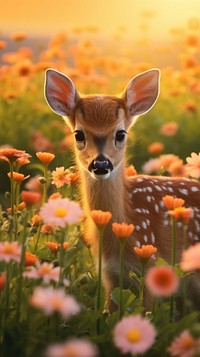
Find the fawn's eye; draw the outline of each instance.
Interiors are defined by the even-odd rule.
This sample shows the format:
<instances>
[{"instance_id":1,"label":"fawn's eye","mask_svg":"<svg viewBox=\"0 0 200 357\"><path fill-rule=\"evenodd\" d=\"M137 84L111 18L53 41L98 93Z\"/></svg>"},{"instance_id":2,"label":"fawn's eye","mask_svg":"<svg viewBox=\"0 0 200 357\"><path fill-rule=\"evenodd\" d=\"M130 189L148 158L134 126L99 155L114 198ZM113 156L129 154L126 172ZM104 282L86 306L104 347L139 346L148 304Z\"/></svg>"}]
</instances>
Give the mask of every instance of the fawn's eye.
<instances>
[{"instance_id":1,"label":"fawn's eye","mask_svg":"<svg viewBox=\"0 0 200 357\"><path fill-rule=\"evenodd\" d=\"M115 138L115 145L119 147L124 143L126 132L125 130L121 130L117 131Z\"/></svg>"},{"instance_id":2,"label":"fawn's eye","mask_svg":"<svg viewBox=\"0 0 200 357\"><path fill-rule=\"evenodd\" d=\"M85 137L84 133L80 130L76 130L75 133L75 138L78 149L80 149L80 150L84 148L85 146Z\"/></svg>"},{"instance_id":3,"label":"fawn's eye","mask_svg":"<svg viewBox=\"0 0 200 357\"><path fill-rule=\"evenodd\" d=\"M77 142L80 142L85 141L85 136L83 132L79 130L76 130L75 133L75 138Z\"/></svg>"}]
</instances>

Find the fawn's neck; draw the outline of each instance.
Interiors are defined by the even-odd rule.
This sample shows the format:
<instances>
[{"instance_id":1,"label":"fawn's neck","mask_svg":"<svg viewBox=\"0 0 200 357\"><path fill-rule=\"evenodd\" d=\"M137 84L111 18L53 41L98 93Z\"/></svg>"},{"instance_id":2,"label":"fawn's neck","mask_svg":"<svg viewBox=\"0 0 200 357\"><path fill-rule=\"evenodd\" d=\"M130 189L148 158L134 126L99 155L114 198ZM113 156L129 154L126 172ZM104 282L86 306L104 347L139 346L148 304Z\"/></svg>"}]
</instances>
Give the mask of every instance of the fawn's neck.
<instances>
[{"instance_id":1,"label":"fawn's neck","mask_svg":"<svg viewBox=\"0 0 200 357\"><path fill-rule=\"evenodd\" d=\"M125 176L124 175L124 166L123 164L118 168L117 172L113 172L109 178L105 180L100 180L92 178L89 172L84 170L81 171L81 180L82 178L81 187L83 203L83 207L86 215L92 210L97 210L110 211L112 214L112 221L121 223L122 222L127 222L127 207L129 198L128 197L128 189Z\"/></svg>"}]
</instances>

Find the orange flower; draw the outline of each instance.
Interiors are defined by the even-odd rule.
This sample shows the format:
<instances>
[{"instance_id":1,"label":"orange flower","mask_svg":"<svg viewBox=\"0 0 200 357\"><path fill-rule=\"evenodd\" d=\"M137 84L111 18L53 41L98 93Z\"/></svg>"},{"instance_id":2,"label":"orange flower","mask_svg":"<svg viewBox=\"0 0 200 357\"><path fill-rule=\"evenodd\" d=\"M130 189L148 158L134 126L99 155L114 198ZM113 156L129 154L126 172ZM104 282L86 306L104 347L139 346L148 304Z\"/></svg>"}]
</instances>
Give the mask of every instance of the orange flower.
<instances>
[{"instance_id":1,"label":"orange flower","mask_svg":"<svg viewBox=\"0 0 200 357\"><path fill-rule=\"evenodd\" d=\"M174 197L170 195L167 195L163 197L162 200L168 210L172 210L176 208L182 207L184 205L185 201L183 199L179 198L174 198Z\"/></svg>"},{"instance_id":2,"label":"orange flower","mask_svg":"<svg viewBox=\"0 0 200 357\"><path fill-rule=\"evenodd\" d=\"M20 183L26 179L30 177L30 175L29 175L25 177L26 176L22 174L17 172L13 172L13 180L18 183ZM10 172L7 174L10 179L11 179L11 172Z\"/></svg>"},{"instance_id":3,"label":"orange flower","mask_svg":"<svg viewBox=\"0 0 200 357\"><path fill-rule=\"evenodd\" d=\"M173 210L169 210L168 212L170 215L171 216L175 217L176 220L181 221L187 224L192 216L193 216L193 210L192 208L178 207Z\"/></svg>"},{"instance_id":4,"label":"orange flower","mask_svg":"<svg viewBox=\"0 0 200 357\"><path fill-rule=\"evenodd\" d=\"M179 159L176 160L176 161L171 164L168 168L168 170L171 175L171 176L180 177L184 177L186 173L185 165L183 165L183 160Z\"/></svg>"},{"instance_id":5,"label":"orange flower","mask_svg":"<svg viewBox=\"0 0 200 357\"><path fill-rule=\"evenodd\" d=\"M28 206L33 205L41 200L41 194L36 192L22 191L21 194L22 199Z\"/></svg>"},{"instance_id":6,"label":"orange flower","mask_svg":"<svg viewBox=\"0 0 200 357\"><path fill-rule=\"evenodd\" d=\"M36 255L31 253L27 251L25 253L25 267L31 266L35 265L38 261L38 259Z\"/></svg>"},{"instance_id":7,"label":"orange flower","mask_svg":"<svg viewBox=\"0 0 200 357\"><path fill-rule=\"evenodd\" d=\"M63 196L58 192L54 193L49 196L49 199L55 199L60 198Z\"/></svg>"},{"instance_id":8,"label":"orange flower","mask_svg":"<svg viewBox=\"0 0 200 357\"><path fill-rule=\"evenodd\" d=\"M192 101L188 101L185 105L185 111L191 113L195 113L197 110L197 106L195 102L191 100Z\"/></svg>"},{"instance_id":9,"label":"orange flower","mask_svg":"<svg viewBox=\"0 0 200 357\"><path fill-rule=\"evenodd\" d=\"M16 32L18 33L14 33L10 35L10 38L16 41L20 41L25 39L27 38L27 34L24 32Z\"/></svg>"},{"instance_id":10,"label":"orange flower","mask_svg":"<svg viewBox=\"0 0 200 357\"><path fill-rule=\"evenodd\" d=\"M31 163L29 162L31 161L27 158L21 157L16 160L16 162L19 169L21 166Z\"/></svg>"},{"instance_id":11,"label":"orange flower","mask_svg":"<svg viewBox=\"0 0 200 357\"><path fill-rule=\"evenodd\" d=\"M0 292L4 289L6 282L6 274L5 273L1 273L0 276Z\"/></svg>"},{"instance_id":12,"label":"orange flower","mask_svg":"<svg viewBox=\"0 0 200 357\"><path fill-rule=\"evenodd\" d=\"M54 230L55 227L49 224L43 224L41 228L41 232L45 234L49 234L49 235L53 234Z\"/></svg>"},{"instance_id":13,"label":"orange flower","mask_svg":"<svg viewBox=\"0 0 200 357\"><path fill-rule=\"evenodd\" d=\"M7 47L7 43L5 41L1 40L0 41L0 50L6 48Z\"/></svg>"},{"instance_id":14,"label":"orange flower","mask_svg":"<svg viewBox=\"0 0 200 357\"><path fill-rule=\"evenodd\" d=\"M33 65L31 61L27 59L25 60L24 60L16 64L15 67L14 67L17 74L17 76L25 77L30 75L31 72L33 68Z\"/></svg>"},{"instance_id":15,"label":"orange flower","mask_svg":"<svg viewBox=\"0 0 200 357\"><path fill-rule=\"evenodd\" d=\"M25 202L21 202L17 207L17 209L15 204L14 206L14 212L21 211L26 207L26 203ZM10 213L12 212L12 209L11 208L7 208L7 212Z\"/></svg>"},{"instance_id":16,"label":"orange flower","mask_svg":"<svg viewBox=\"0 0 200 357\"><path fill-rule=\"evenodd\" d=\"M48 165L55 157L55 155L51 153L45 152L40 152L42 151L38 152L37 151L36 155L41 162L46 166L48 166Z\"/></svg>"},{"instance_id":17,"label":"orange flower","mask_svg":"<svg viewBox=\"0 0 200 357\"><path fill-rule=\"evenodd\" d=\"M110 220L112 216L112 214L111 213L107 211L97 210L92 210L90 213L91 217L96 225L100 227L103 227L107 225Z\"/></svg>"},{"instance_id":18,"label":"orange flower","mask_svg":"<svg viewBox=\"0 0 200 357\"><path fill-rule=\"evenodd\" d=\"M199 38L196 34L194 35L193 33L192 35L188 35L188 37L186 39L186 45L189 47L194 48L196 47L197 49L199 42Z\"/></svg>"},{"instance_id":19,"label":"orange flower","mask_svg":"<svg viewBox=\"0 0 200 357\"><path fill-rule=\"evenodd\" d=\"M135 247L134 248L135 253L139 256L141 260L147 262L152 255L157 252L157 248L152 245L148 245L148 244L146 245L142 245L142 247L141 248Z\"/></svg>"},{"instance_id":20,"label":"orange flower","mask_svg":"<svg viewBox=\"0 0 200 357\"><path fill-rule=\"evenodd\" d=\"M22 211L26 206L26 203L25 202L21 202L18 206L18 211Z\"/></svg>"},{"instance_id":21,"label":"orange flower","mask_svg":"<svg viewBox=\"0 0 200 357\"><path fill-rule=\"evenodd\" d=\"M137 172L134 166L132 165L128 165L130 166L126 167L125 171L125 175L128 177L131 177L137 175Z\"/></svg>"},{"instance_id":22,"label":"orange flower","mask_svg":"<svg viewBox=\"0 0 200 357\"><path fill-rule=\"evenodd\" d=\"M70 182L70 184L72 184L76 185L79 180L80 176L79 178L79 173L77 172L70 172L69 170L68 175Z\"/></svg>"},{"instance_id":23,"label":"orange flower","mask_svg":"<svg viewBox=\"0 0 200 357\"><path fill-rule=\"evenodd\" d=\"M132 224L120 223L113 223L112 225L112 229L116 236L120 239L125 239L132 234L135 228L136 227Z\"/></svg>"},{"instance_id":24,"label":"orange flower","mask_svg":"<svg viewBox=\"0 0 200 357\"><path fill-rule=\"evenodd\" d=\"M163 152L164 147L163 143L159 142L154 142L148 146L148 152L152 154L157 154L161 152L162 150Z\"/></svg>"},{"instance_id":25,"label":"orange flower","mask_svg":"<svg viewBox=\"0 0 200 357\"><path fill-rule=\"evenodd\" d=\"M179 159L179 156L172 154L164 154L159 157L160 161L161 168L162 167L163 167L167 169L168 169L169 166L177 160Z\"/></svg>"},{"instance_id":26,"label":"orange flower","mask_svg":"<svg viewBox=\"0 0 200 357\"><path fill-rule=\"evenodd\" d=\"M59 243L55 242L45 242L45 243L48 247L53 253L57 253L59 248L61 245ZM64 242L63 244L63 248L66 249L69 247L69 242Z\"/></svg>"},{"instance_id":27,"label":"orange flower","mask_svg":"<svg viewBox=\"0 0 200 357\"><path fill-rule=\"evenodd\" d=\"M177 291L179 284L179 280L176 274L172 268L171 266L157 266L149 269L146 275L145 281L147 286L150 291L154 296L163 297L167 297L171 295Z\"/></svg>"},{"instance_id":28,"label":"orange flower","mask_svg":"<svg viewBox=\"0 0 200 357\"><path fill-rule=\"evenodd\" d=\"M35 227L38 227L41 222L42 222L42 217L41 219L40 215L36 214L31 218L32 225Z\"/></svg>"},{"instance_id":29,"label":"orange flower","mask_svg":"<svg viewBox=\"0 0 200 357\"><path fill-rule=\"evenodd\" d=\"M19 158L21 157L26 158L30 158L31 156L23 150L19 150L14 148L4 148L0 149L0 158L4 159L5 156L9 161L13 162Z\"/></svg>"}]
</instances>

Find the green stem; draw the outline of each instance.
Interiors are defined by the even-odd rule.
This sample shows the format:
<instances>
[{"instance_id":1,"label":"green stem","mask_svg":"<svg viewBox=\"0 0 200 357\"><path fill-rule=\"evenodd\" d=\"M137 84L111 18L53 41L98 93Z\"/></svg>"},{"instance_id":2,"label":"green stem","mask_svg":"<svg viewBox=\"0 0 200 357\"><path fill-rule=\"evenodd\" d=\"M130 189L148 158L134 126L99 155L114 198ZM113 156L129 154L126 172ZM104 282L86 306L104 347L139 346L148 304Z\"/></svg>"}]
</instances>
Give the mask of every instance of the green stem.
<instances>
[{"instance_id":1,"label":"green stem","mask_svg":"<svg viewBox=\"0 0 200 357\"><path fill-rule=\"evenodd\" d=\"M13 172L13 163L14 162L10 161L10 180L11 196L11 215L14 216L14 187Z\"/></svg>"},{"instance_id":2,"label":"green stem","mask_svg":"<svg viewBox=\"0 0 200 357\"><path fill-rule=\"evenodd\" d=\"M61 286L62 286L63 282L63 266L65 250L63 246L64 243L66 230L64 229L63 228L60 241L59 254L60 252L59 256L59 260L60 272L59 281L58 285Z\"/></svg>"},{"instance_id":3,"label":"green stem","mask_svg":"<svg viewBox=\"0 0 200 357\"><path fill-rule=\"evenodd\" d=\"M20 320L21 300L22 291L23 273L24 265L25 261L26 243L26 239L27 235L26 234L27 218L27 212L25 212L24 223L24 228L22 240L22 246L21 259L19 269L19 273L18 290L18 303L17 305L16 320L18 324Z\"/></svg>"},{"instance_id":4,"label":"green stem","mask_svg":"<svg viewBox=\"0 0 200 357\"><path fill-rule=\"evenodd\" d=\"M188 245L187 238L187 224L183 223L183 249L186 249Z\"/></svg>"},{"instance_id":5,"label":"green stem","mask_svg":"<svg viewBox=\"0 0 200 357\"><path fill-rule=\"evenodd\" d=\"M123 281L124 259L124 245L125 241L124 240L120 240L120 265L119 282L120 295L119 298L119 319L121 319L123 315Z\"/></svg>"},{"instance_id":6,"label":"green stem","mask_svg":"<svg viewBox=\"0 0 200 357\"><path fill-rule=\"evenodd\" d=\"M176 220L173 216L172 218L172 266L175 266L176 262Z\"/></svg>"},{"instance_id":7,"label":"green stem","mask_svg":"<svg viewBox=\"0 0 200 357\"><path fill-rule=\"evenodd\" d=\"M5 321L8 321L9 317L9 313L10 299L10 264L12 263L7 263L6 270L6 280L5 297Z\"/></svg>"},{"instance_id":8,"label":"green stem","mask_svg":"<svg viewBox=\"0 0 200 357\"><path fill-rule=\"evenodd\" d=\"M187 277L185 277L182 279L183 295L183 313L182 311L183 317L186 316L187 310ZM183 223L183 249L186 249L188 245L187 238L187 224Z\"/></svg>"},{"instance_id":9,"label":"green stem","mask_svg":"<svg viewBox=\"0 0 200 357\"><path fill-rule=\"evenodd\" d=\"M172 217L171 221L172 225L172 266L174 267L176 263L176 221L175 217ZM174 295L172 295L170 299L170 318L171 322L173 322L174 316Z\"/></svg>"},{"instance_id":10,"label":"green stem","mask_svg":"<svg viewBox=\"0 0 200 357\"><path fill-rule=\"evenodd\" d=\"M44 165L44 175L45 181L43 185L43 194L42 205L44 205L44 204L47 200L47 167L48 166Z\"/></svg>"},{"instance_id":11,"label":"green stem","mask_svg":"<svg viewBox=\"0 0 200 357\"><path fill-rule=\"evenodd\" d=\"M15 197L16 203L15 201L16 205L16 208L18 208L19 202L20 186L20 184L16 183L15 190ZM14 239L17 240L18 224L18 217L16 213L15 212L14 223Z\"/></svg>"},{"instance_id":12,"label":"green stem","mask_svg":"<svg viewBox=\"0 0 200 357\"><path fill-rule=\"evenodd\" d=\"M144 292L145 278L144 280L145 266L146 265L143 261L142 264L141 275L140 282L139 297L139 309L142 310L143 302Z\"/></svg>"},{"instance_id":13,"label":"green stem","mask_svg":"<svg viewBox=\"0 0 200 357\"><path fill-rule=\"evenodd\" d=\"M99 231L99 249L98 270L97 295L97 299L96 308L97 312L100 312L101 308L101 297L102 279L102 258L103 240L103 229L100 228ZM100 334L100 318L97 319L97 324L96 328L97 334Z\"/></svg>"},{"instance_id":14,"label":"green stem","mask_svg":"<svg viewBox=\"0 0 200 357\"><path fill-rule=\"evenodd\" d=\"M40 223L38 227L37 233L35 246L34 249L34 253L36 253L37 249L37 248L39 241L41 230L42 224Z\"/></svg>"}]
</instances>

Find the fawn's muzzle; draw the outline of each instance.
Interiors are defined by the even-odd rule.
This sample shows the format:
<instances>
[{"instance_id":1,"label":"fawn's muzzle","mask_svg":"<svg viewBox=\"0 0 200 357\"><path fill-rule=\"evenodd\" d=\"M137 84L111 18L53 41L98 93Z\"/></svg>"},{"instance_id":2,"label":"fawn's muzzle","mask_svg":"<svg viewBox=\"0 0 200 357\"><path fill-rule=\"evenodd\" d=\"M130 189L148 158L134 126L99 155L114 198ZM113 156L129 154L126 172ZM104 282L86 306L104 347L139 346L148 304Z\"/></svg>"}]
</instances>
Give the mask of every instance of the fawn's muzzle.
<instances>
[{"instance_id":1,"label":"fawn's muzzle","mask_svg":"<svg viewBox=\"0 0 200 357\"><path fill-rule=\"evenodd\" d=\"M89 170L90 172L93 171L95 175L103 175L107 174L111 171L113 170L113 166L109 159L107 158L102 154L100 154L100 155L96 157L96 159L92 161L92 162L89 166Z\"/></svg>"}]
</instances>

